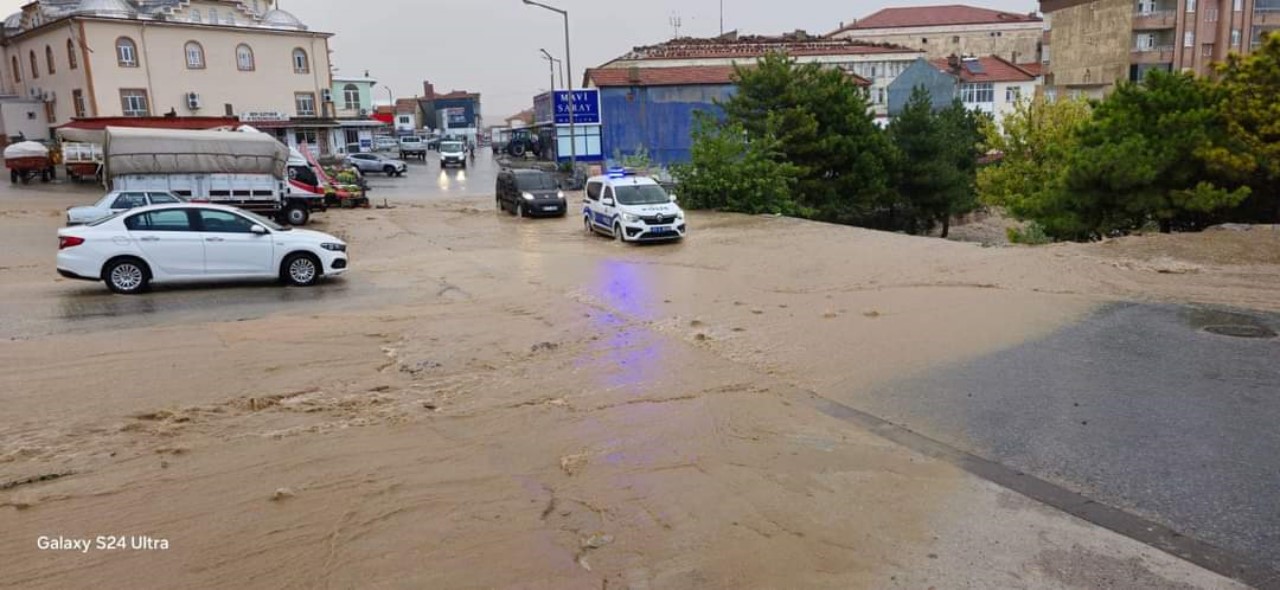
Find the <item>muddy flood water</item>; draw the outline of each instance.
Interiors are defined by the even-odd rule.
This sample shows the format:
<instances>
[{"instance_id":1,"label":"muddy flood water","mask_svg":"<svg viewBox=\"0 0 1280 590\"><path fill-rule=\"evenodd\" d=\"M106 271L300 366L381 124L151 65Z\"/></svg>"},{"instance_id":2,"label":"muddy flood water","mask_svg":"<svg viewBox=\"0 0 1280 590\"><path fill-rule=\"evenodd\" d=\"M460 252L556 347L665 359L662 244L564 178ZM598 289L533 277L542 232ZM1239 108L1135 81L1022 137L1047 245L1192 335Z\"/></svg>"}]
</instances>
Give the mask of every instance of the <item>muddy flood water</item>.
<instances>
[{"instance_id":1,"label":"muddy flood water","mask_svg":"<svg viewBox=\"0 0 1280 590\"><path fill-rule=\"evenodd\" d=\"M493 164L484 156L465 178L416 163L404 179L376 178L373 200L392 207L318 213L314 227L349 241L352 271L309 290L258 284L161 288L137 297L111 296L102 285L58 279L52 263L63 208L96 199L95 188L64 185L0 188L0 528L0 588L109 588L1232 588L1239 583L1008 489L823 410L824 404L895 406L884 398L893 383L1048 337L1116 301L1156 301L1277 310L1280 264L1163 258L1125 243L1028 248L988 247L778 218L690 212L690 236L681 243L633 246L584 233L580 218L524 220L494 211ZM96 539L123 536L142 548L42 549L40 539ZM1271 236L1225 236L1271 248Z\"/></svg>"}]
</instances>

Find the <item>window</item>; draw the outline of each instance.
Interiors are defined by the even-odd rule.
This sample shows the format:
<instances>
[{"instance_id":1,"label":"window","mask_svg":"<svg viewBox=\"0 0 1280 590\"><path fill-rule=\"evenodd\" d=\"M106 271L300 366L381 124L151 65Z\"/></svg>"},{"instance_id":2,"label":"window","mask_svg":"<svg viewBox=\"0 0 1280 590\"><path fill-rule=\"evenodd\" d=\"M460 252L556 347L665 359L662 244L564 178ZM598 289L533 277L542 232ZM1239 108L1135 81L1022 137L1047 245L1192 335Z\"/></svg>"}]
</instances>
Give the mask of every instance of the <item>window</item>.
<instances>
[{"instance_id":1,"label":"window","mask_svg":"<svg viewBox=\"0 0 1280 590\"><path fill-rule=\"evenodd\" d=\"M359 88L353 84L346 84L343 89L344 103L347 109L357 109L361 108L361 104Z\"/></svg>"},{"instance_id":2,"label":"window","mask_svg":"<svg viewBox=\"0 0 1280 590\"><path fill-rule=\"evenodd\" d=\"M1231 31L1230 42L1231 46L1235 47L1239 47L1241 43L1241 37L1242 37L1240 29L1234 29Z\"/></svg>"},{"instance_id":3,"label":"window","mask_svg":"<svg viewBox=\"0 0 1280 590\"><path fill-rule=\"evenodd\" d=\"M1136 49L1139 51L1148 51L1154 48L1155 42L1155 35L1150 33L1142 33L1137 35L1136 40Z\"/></svg>"},{"instance_id":4,"label":"window","mask_svg":"<svg viewBox=\"0 0 1280 590\"><path fill-rule=\"evenodd\" d=\"M1242 11L1243 7L1242 8L1243 0L1234 0L1233 5L1233 10L1237 12Z\"/></svg>"},{"instance_id":5,"label":"window","mask_svg":"<svg viewBox=\"0 0 1280 590\"><path fill-rule=\"evenodd\" d=\"M139 207L147 206L146 196L142 193L134 192L122 193L109 208L114 209L131 209Z\"/></svg>"},{"instance_id":6,"label":"window","mask_svg":"<svg viewBox=\"0 0 1280 590\"><path fill-rule=\"evenodd\" d=\"M167 193L147 193L151 204L176 204L182 202L181 200Z\"/></svg>"},{"instance_id":7,"label":"window","mask_svg":"<svg viewBox=\"0 0 1280 590\"><path fill-rule=\"evenodd\" d=\"M144 117L149 115L149 103L146 90L142 89L122 89L120 93L122 104L122 111L124 116L129 117Z\"/></svg>"},{"instance_id":8,"label":"window","mask_svg":"<svg viewBox=\"0 0 1280 590\"><path fill-rule=\"evenodd\" d=\"M1193 47L1194 43L1195 35L1193 31L1186 31L1184 34L1184 47Z\"/></svg>"},{"instance_id":9,"label":"window","mask_svg":"<svg viewBox=\"0 0 1280 590\"><path fill-rule=\"evenodd\" d=\"M1204 44L1202 47L1202 57L1213 57L1214 44L1210 43L1211 44Z\"/></svg>"},{"instance_id":10,"label":"window","mask_svg":"<svg viewBox=\"0 0 1280 590\"><path fill-rule=\"evenodd\" d=\"M49 75L53 75L56 73L56 69L54 57L54 53L51 47L47 45L45 53L46 55L46 64Z\"/></svg>"},{"instance_id":11,"label":"window","mask_svg":"<svg viewBox=\"0 0 1280 590\"><path fill-rule=\"evenodd\" d=\"M223 211L205 210L201 209L199 213L203 231L217 233L252 233L252 228L257 224L242 216Z\"/></svg>"},{"instance_id":12,"label":"window","mask_svg":"<svg viewBox=\"0 0 1280 590\"><path fill-rule=\"evenodd\" d=\"M190 11L190 21L194 23L202 23L202 17L200 12L198 9L192 8Z\"/></svg>"},{"instance_id":13,"label":"window","mask_svg":"<svg viewBox=\"0 0 1280 590\"><path fill-rule=\"evenodd\" d=\"M87 110L83 91L80 89L74 89L72 92L72 97L74 113L74 117L83 118L87 116Z\"/></svg>"},{"instance_id":14,"label":"window","mask_svg":"<svg viewBox=\"0 0 1280 590\"><path fill-rule=\"evenodd\" d=\"M69 39L67 42L67 49L69 69L74 70L78 69L78 64L75 45L73 41Z\"/></svg>"},{"instance_id":15,"label":"window","mask_svg":"<svg viewBox=\"0 0 1280 590\"><path fill-rule=\"evenodd\" d=\"M304 145L310 150L314 150L318 143L318 136L315 129L299 129L295 134L295 139L298 146L300 147Z\"/></svg>"},{"instance_id":16,"label":"window","mask_svg":"<svg viewBox=\"0 0 1280 590\"><path fill-rule=\"evenodd\" d=\"M967 83L961 85L961 97L963 102L971 104L976 103L990 103L994 102L994 88L992 83Z\"/></svg>"},{"instance_id":17,"label":"window","mask_svg":"<svg viewBox=\"0 0 1280 590\"><path fill-rule=\"evenodd\" d=\"M188 69L205 69L205 55L202 47L198 42L190 41L185 46L186 65Z\"/></svg>"},{"instance_id":18,"label":"window","mask_svg":"<svg viewBox=\"0 0 1280 590\"><path fill-rule=\"evenodd\" d=\"M32 78L37 79L40 77L39 74L38 64L35 52L30 50L29 55L29 60L31 68Z\"/></svg>"},{"instance_id":19,"label":"window","mask_svg":"<svg viewBox=\"0 0 1280 590\"><path fill-rule=\"evenodd\" d=\"M411 117L406 115L401 115L398 120L400 125L412 125Z\"/></svg>"},{"instance_id":20,"label":"window","mask_svg":"<svg viewBox=\"0 0 1280 590\"><path fill-rule=\"evenodd\" d=\"M958 36L953 36L951 41L952 41L953 44L958 44L960 40L960 37Z\"/></svg>"},{"instance_id":21,"label":"window","mask_svg":"<svg viewBox=\"0 0 1280 590\"><path fill-rule=\"evenodd\" d=\"M1187 12L1192 13L1196 11L1196 0L1187 0Z\"/></svg>"},{"instance_id":22,"label":"window","mask_svg":"<svg viewBox=\"0 0 1280 590\"><path fill-rule=\"evenodd\" d=\"M601 190L603 185L597 181L593 183L588 183L586 189L587 197L591 200L596 201L600 199Z\"/></svg>"},{"instance_id":23,"label":"window","mask_svg":"<svg viewBox=\"0 0 1280 590\"><path fill-rule=\"evenodd\" d=\"M316 116L316 105L314 93L295 93L295 103L298 116Z\"/></svg>"},{"instance_id":24,"label":"window","mask_svg":"<svg viewBox=\"0 0 1280 590\"><path fill-rule=\"evenodd\" d=\"M166 232L181 231L192 231L191 221L188 215L188 209L167 209L163 210L136 214L125 219L126 228L131 231L162 231Z\"/></svg>"},{"instance_id":25,"label":"window","mask_svg":"<svg viewBox=\"0 0 1280 590\"><path fill-rule=\"evenodd\" d=\"M306 51L300 48L295 48L292 53L293 67L295 73L301 74L310 73L309 60Z\"/></svg>"},{"instance_id":26,"label":"window","mask_svg":"<svg viewBox=\"0 0 1280 590\"><path fill-rule=\"evenodd\" d=\"M1205 12L1205 18L1206 22L1217 22L1218 18L1218 8L1208 8Z\"/></svg>"},{"instance_id":27,"label":"window","mask_svg":"<svg viewBox=\"0 0 1280 590\"><path fill-rule=\"evenodd\" d=\"M127 37L121 37L116 42L117 57L119 66L124 67L138 67L137 51L136 46L133 40Z\"/></svg>"},{"instance_id":28,"label":"window","mask_svg":"<svg viewBox=\"0 0 1280 590\"><path fill-rule=\"evenodd\" d=\"M214 25L218 24L219 20L219 16L216 8L208 8L208 17L209 23Z\"/></svg>"},{"instance_id":29,"label":"window","mask_svg":"<svg viewBox=\"0 0 1280 590\"><path fill-rule=\"evenodd\" d=\"M11 59L12 74L15 83L18 83L22 81L20 66L18 57L14 55Z\"/></svg>"},{"instance_id":30,"label":"window","mask_svg":"<svg viewBox=\"0 0 1280 590\"><path fill-rule=\"evenodd\" d=\"M1021 87L1017 86L1011 86L1006 88L1006 92L1005 103L1015 103L1021 101Z\"/></svg>"},{"instance_id":31,"label":"window","mask_svg":"<svg viewBox=\"0 0 1280 590\"><path fill-rule=\"evenodd\" d=\"M253 50L247 44L242 44L237 47L236 52L237 67L241 71L251 71L255 70L255 63Z\"/></svg>"}]
</instances>

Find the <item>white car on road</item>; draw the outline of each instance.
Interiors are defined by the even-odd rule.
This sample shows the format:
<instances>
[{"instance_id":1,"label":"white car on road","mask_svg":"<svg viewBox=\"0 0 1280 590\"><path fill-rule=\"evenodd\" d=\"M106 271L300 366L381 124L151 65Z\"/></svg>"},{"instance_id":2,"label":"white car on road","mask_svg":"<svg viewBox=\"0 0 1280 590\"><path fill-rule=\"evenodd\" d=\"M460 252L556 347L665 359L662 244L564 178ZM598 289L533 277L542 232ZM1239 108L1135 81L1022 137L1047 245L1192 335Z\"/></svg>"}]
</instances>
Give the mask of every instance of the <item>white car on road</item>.
<instances>
[{"instance_id":1,"label":"white car on road","mask_svg":"<svg viewBox=\"0 0 1280 590\"><path fill-rule=\"evenodd\" d=\"M662 186L651 178L634 176L627 172L612 172L608 175L592 177L587 181L583 212L585 229L589 232L602 233L622 241L644 241L679 240L686 235L686 222L683 210L676 205L674 196L668 194Z\"/></svg>"},{"instance_id":2,"label":"white car on road","mask_svg":"<svg viewBox=\"0 0 1280 590\"><path fill-rule=\"evenodd\" d=\"M66 219L67 225L78 225L83 224L124 211L150 205L183 203L182 199L168 192L160 191L114 191L107 194L94 205L71 207L67 209Z\"/></svg>"},{"instance_id":3,"label":"white car on road","mask_svg":"<svg viewBox=\"0 0 1280 590\"><path fill-rule=\"evenodd\" d=\"M58 273L64 277L104 282L115 293L130 294L142 292L152 283L255 279L279 279L291 285L311 286L323 276L338 276L347 270L347 245L340 239L320 232L282 227L267 219L239 209L218 205L185 203L137 208L83 225L59 230Z\"/></svg>"}]
</instances>

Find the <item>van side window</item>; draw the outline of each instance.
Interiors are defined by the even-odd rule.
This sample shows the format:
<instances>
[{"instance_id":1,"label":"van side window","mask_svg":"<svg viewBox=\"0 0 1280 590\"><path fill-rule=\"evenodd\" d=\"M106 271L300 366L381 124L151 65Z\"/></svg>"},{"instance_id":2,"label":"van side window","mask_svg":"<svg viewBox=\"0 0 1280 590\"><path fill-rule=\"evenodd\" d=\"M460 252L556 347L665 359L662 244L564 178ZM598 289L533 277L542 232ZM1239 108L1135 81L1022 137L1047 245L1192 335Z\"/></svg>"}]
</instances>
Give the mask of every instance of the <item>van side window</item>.
<instances>
[{"instance_id":1,"label":"van side window","mask_svg":"<svg viewBox=\"0 0 1280 590\"><path fill-rule=\"evenodd\" d=\"M602 197L605 199L614 199L614 192L612 187L605 187Z\"/></svg>"},{"instance_id":2,"label":"van side window","mask_svg":"<svg viewBox=\"0 0 1280 590\"><path fill-rule=\"evenodd\" d=\"M603 183L595 182L593 183L588 183L586 191L588 198L594 201L600 199L602 184Z\"/></svg>"}]
</instances>

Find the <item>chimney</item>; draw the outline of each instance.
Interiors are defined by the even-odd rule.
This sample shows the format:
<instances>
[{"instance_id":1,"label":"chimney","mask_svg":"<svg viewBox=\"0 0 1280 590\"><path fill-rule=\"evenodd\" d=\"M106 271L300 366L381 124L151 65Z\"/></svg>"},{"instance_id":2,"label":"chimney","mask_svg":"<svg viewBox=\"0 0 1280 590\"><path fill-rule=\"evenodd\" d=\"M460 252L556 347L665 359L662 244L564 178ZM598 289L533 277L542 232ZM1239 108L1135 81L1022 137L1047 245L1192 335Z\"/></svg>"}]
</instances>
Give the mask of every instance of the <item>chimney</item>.
<instances>
[{"instance_id":1,"label":"chimney","mask_svg":"<svg viewBox=\"0 0 1280 590\"><path fill-rule=\"evenodd\" d=\"M948 58L948 64L950 71L958 73L961 69L961 58L957 55L953 53Z\"/></svg>"},{"instance_id":2,"label":"chimney","mask_svg":"<svg viewBox=\"0 0 1280 590\"><path fill-rule=\"evenodd\" d=\"M424 99L429 101L434 99L435 95L434 86L428 81L424 80L423 85L423 95Z\"/></svg>"}]
</instances>

